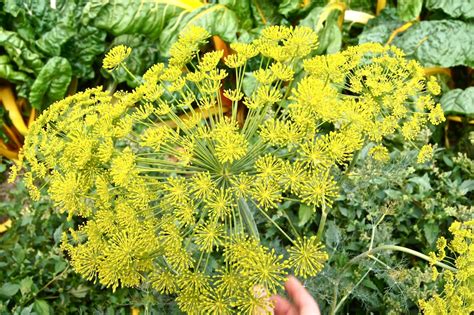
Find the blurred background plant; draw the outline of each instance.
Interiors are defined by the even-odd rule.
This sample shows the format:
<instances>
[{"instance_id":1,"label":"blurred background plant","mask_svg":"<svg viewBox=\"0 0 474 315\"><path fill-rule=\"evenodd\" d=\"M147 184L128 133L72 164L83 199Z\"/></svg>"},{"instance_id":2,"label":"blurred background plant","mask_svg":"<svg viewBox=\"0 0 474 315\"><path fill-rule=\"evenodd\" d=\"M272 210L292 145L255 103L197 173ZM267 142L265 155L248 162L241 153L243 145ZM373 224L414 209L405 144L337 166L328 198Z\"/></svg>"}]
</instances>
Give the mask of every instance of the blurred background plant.
<instances>
[{"instance_id":1,"label":"blurred background plant","mask_svg":"<svg viewBox=\"0 0 474 315\"><path fill-rule=\"evenodd\" d=\"M87 87L102 85L110 91L134 88L137 83L122 70L111 74L101 70L101 61L106 49L122 43L134 49L126 65L136 77L151 65L166 58L170 46L177 38L178 31L191 24L201 25L216 37L206 50L223 49L230 53L229 43L237 39L250 41L268 24L306 25L318 31L320 45L316 54L330 54L355 44L370 41L393 44L405 50L409 56L421 62L427 75L433 75L441 82L442 94L438 97L448 120L432 130L427 139L438 146L433 163L416 165L416 154L405 148L403 142L396 138L384 144L393 151L391 162L381 168L376 161L353 164L353 178L343 186L342 195L328 221L325 244L334 254L328 266L314 283L307 283L327 310L333 304L334 292L326 289L339 282L337 294L338 303L343 299L339 311L354 312L408 313L417 309L416 300L432 293L440 283L431 281L431 270L425 264L400 253L364 260L340 275L336 272L353 256L367 248L368 244L397 243L426 253L434 249L437 236L448 236L447 228L454 219L463 220L473 219L472 205L474 95L472 66L474 62L473 1L411 0L359 0L333 1L315 0L171 1L31 1L2 0L0 4L0 115L3 124L0 132L1 182L6 178L10 161L16 159L28 127L38 114L56 100ZM130 306L144 304L152 308L148 295L133 296L124 290L112 294L86 283L68 269L59 280L57 270L67 259L59 253L53 234L63 223L52 210L49 202L29 203L22 183L13 185L1 184L0 235L2 255L11 270L0 277L2 312L16 305L15 313L46 312L45 302L51 312L69 307L74 311L89 305L100 313L107 312L108 301L115 300L113 307L124 306L121 312L130 312ZM287 201L281 207L303 225L309 218L308 209L295 207ZM25 259L17 259L15 252L43 253L38 257L28 254ZM74 289L88 287L85 295L73 296ZM32 292L37 292L52 279L56 279L33 298ZM361 151L361 158L370 148Z\"/></svg>"}]
</instances>

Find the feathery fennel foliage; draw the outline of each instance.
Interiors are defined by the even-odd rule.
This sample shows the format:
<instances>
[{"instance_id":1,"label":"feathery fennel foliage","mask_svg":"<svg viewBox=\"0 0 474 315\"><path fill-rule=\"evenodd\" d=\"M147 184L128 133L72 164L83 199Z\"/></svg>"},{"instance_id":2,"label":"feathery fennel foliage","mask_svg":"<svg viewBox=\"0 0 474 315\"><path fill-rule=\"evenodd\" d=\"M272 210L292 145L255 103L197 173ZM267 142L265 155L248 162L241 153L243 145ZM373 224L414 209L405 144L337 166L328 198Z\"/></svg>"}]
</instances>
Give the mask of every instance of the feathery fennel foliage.
<instances>
[{"instance_id":1,"label":"feathery fennel foliage","mask_svg":"<svg viewBox=\"0 0 474 315\"><path fill-rule=\"evenodd\" d=\"M85 224L63 235L63 248L70 254L72 266L88 280L96 279L115 290L118 286L137 287L149 283L162 294L174 294L180 310L190 313L228 314L237 311L246 313L267 312L272 308L269 294L277 293L289 272L304 278L316 276L328 258L320 239L325 223L321 219L318 235L300 235L296 229L285 230L272 219L272 212L285 200L294 200L311 206L326 215L338 194L338 182L357 151L369 141L377 144L372 157L382 160L388 159L388 150L381 144L384 138L398 131L408 140L414 139L427 123L439 124L445 117L429 95L438 91L436 82L426 82L422 69L416 61L406 60L400 49L373 44L364 44L333 55L310 57L317 46L317 36L310 28L273 26L262 31L261 37L253 42L230 44L234 53L223 60L223 51L200 53L200 47L210 35L202 28L192 27L185 31L171 49L169 64L156 64L143 75L142 84L132 92L118 92L112 95L97 88L78 93L54 104L38 118L26 139L22 157L26 166L25 181L35 199L45 189L60 211L85 218ZM260 221L266 221L280 232L281 242L287 246L285 253L266 247L261 237L266 228ZM254 57L261 67L251 73L257 82L250 94L244 94L243 85L247 62ZM123 66L128 50L122 47L119 53L106 57L108 70ZM239 106L246 106L246 118L242 122L237 116ZM429 152L425 148L419 160L424 160ZM225 98L231 101L230 109L224 105ZM222 82L230 83L223 91ZM44 181L40 189L34 185Z\"/></svg>"}]
</instances>

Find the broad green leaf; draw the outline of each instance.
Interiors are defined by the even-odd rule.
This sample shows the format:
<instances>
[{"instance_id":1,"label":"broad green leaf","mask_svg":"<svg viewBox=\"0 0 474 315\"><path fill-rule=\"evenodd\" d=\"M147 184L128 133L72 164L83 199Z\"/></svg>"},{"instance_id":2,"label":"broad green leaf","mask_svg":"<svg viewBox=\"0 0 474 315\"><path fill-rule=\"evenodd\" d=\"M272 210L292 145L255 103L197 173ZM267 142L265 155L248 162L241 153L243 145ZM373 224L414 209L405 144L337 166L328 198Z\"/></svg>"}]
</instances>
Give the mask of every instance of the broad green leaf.
<instances>
[{"instance_id":1,"label":"broad green leaf","mask_svg":"<svg viewBox=\"0 0 474 315\"><path fill-rule=\"evenodd\" d=\"M403 49L407 54L421 62L424 66L429 67L437 66L444 67L452 67L458 65L474 66L474 24L451 20L440 20L436 21L423 21L416 24L409 29L394 40L393 44Z\"/></svg>"},{"instance_id":2,"label":"broad green leaf","mask_svg":"<svg viewBox=\"0 0 474 315\"><path fill-rule=\"evenodd\" d=\"M280 24L283 17L278 13L278 8L273 1L269 0L250 0L250 3L254 20L257 26Z\"/></svg>"},{"instance_id":3,"label":"broad green leaf","mask_svg":"<svg viewBox=\"0 0 474 315\"><path fill-rule=\"evenodd\" d=\"M252 16L251 5L250 4L251 0L219 0L218 3L224 5L234 12L239 20L239 24L240 28L244 29L249 30L253 27L253 21Z\"/></svg>"},{"instance_id":4,"label":"broad green leaf","mask_svg":"<svg viewBox=\"0 0 474 315\"><path fill-rule=\"evenodd\" d=\"M427 240L430 245L435 243L437 238L439 234L439 227L437 223L428 222L430 223L426 223L423 227L423 231L425 236Z\"/></svg>"},{"instance_id":5,"label":"broad green leaf","mask_svg":"<svg viewBox=\"0 0 474 315\"><path fill-rule=\"evenodd\" d=\"M384 9L380 15L370 20L364 28L363 32L359 35L358 39L360 44L368 42L375 42L383 44L387 42L392 32L403 24L403 21L400 20L395 9L393 8Z\"/></svg>"},{"instance_id":6,"label":"broad green leaf","mask_svg":"<svg viewBox=\"0 0 474 315\"><path fill-rule=\"evenodd\" d=\"M80 298L84 298L90 290L90 288L84 285L80 284L79 286L73 288L68 292L75 297Z\"/></svg>"},{"instance_id":7,"label":"broad green leaf","mask_svg":"<svg viewBox=\"0 0 474 315\"><path fill-rule=\"evenodd\" d=\"M0 296L8 298L13 296L19 291L20 287L20 285L8 282L5 282L0 288Z\"/></svg>"},{"instance_id":8,"label":"broad green leaf","mask_svg":"<svg viewBox=\"0 0 474 315\"><path fill-rule=\"evenodd\" d=\"M46 33L37 41L37 45L41 50L41 51L50 56L59 56L61 53L61 46L71 38L75 33L75 29L68 25L58 25L50 31Z\"/></svg>"},{"instance_id":9,"label":"broad green leaf","mask_svg":"<svg viewBox=\"0 0 474 315\"><path fill-rule=\"evenodd\" d=\"M181 16L188 12L178 6L169 4L163 4L158 1L124 0L108 0L104 1L98 0L88 1L83 10L82 21L85 25L93 25L98 28L109 32L117 36L125 34L142 34L155 39L159 37L163 30L168 24L171 18L179 15ZM177 34L181 29L175 28ZM176 27L176 24L170 24L171 27Z\"/></svg>"},{"instance_id":10,"label":"broad green leaf","mask_svg":"<svg viewBox=\"0 0 474 315\"><path fill-rule=\"evenodd\" d=\"M64 46L62 56L66 58L71 64L73 75L80 78L91 79L95 76L93 64L98 58L98 57L104 53L106 48L105 41L107 33L92 26L80 26L76 33Z\"/></svg>"},{"instance_id":11,"label":"broad green leaf","mask_svg":"<svg viewBox=\"0 0 474 315\"><path fill-rule=\"evenodd\" d=\"M52 56L60 56L62 45L68 41L76 33L77 23L75 16L78 9L73 4L64 6L61 10L49 8L52 11L56 13L57 21L53 24L50 25L51 29L43 34L41 36L36 42L36 46L47 55Z\"/></svg>"},{"instance_id":12,"label":"broad green leaf","mask_svg":"<svg viewBox=\"0 0 474 315\"><path fill-rule=\"evenodd\" d=\"M474 17L474 1L470 0L426 0L426 7L430 10L440 9L444 12L452 17L457 18L461 17L464 18L469 19Z\"/></svg>"},{"instance_id":13,"label":"broad green leaf","mask_svg":"<svg viewBox=\"0 0 474 315\"><path fill-rule=\"evenodd\" d=\"M36 299L34 303L34 307L33 308L38 315L49 315L50 313L50 308L48 304L45 300L40 299Z\"/></svg>"},{"instance_id":14,"label":"broad green leaf","mask_svg":"<svg viewBox=\"0 0 474 315\"><path fill-rule=\"evenodd\" d=\"M239 25L238 19L235 13L225 6L220 4L209 4L191 12L191 13L172 18L169 24L170 26L163 30L160 36L160 50L163 54L167 53L170 47L178 38L179 31L181 31L192 25L196 25L204 28L212 35L217 35L226 42L232 42L236 40L236 35Z\"/></svg>"},{"instance_id":15,"label":"broad green leaf","mask_svg":"<svg viewBox=\"0 0 474 315\"><path fill-rule=\"evenodd\" d=\"M41 109L43 106L48 105L64 97L71 79L72 73L71 67L67 59L60 57L52 57L45 65L32 85L29 97L30 104L37 109Z\"/></svg>"},{"instance_id":16,"label":"broad green leaf","mask_svg":"<svg viewBox=\"0 0 474 315\"><path fill-rule=\"evenodd\" d=\"M19 70L30 73L38 74L43 66L43 62L40 60L41 56L28 48L26 43L19 37L17 33L9 31L4 30L0 28L0 46L2 46L12 60L18 66Z\"/></svg>"},{"instance_id":17,"label":"broad green leaf","mask_svg":"<svg viewBox=\"0 0 474 315\"><path fill-rule=\"evenodd\" d=\"M307 204L300 204L298 212L298 226L301 227L303 226L313 217L314 213L314 207L306 205Z\"/></svg>"},{"instance_id":18,"label":"broad green leaf","mask_svg":"<svg viewBox=\"0 0 474 315\"><path fill-rule=\"evenodd\" d=\"M33 283L32 277L26 277L20 281L20 290L22 295L24 296L30 293Z\"/></svg>"},{"instance_id":19,"label":"broad green leaf","mask_svg":"<svg viewBox=\"0 0 474 315\"><path fill-rule=\"evenodd\" d=\"M318 46L315 54L334 53L340 50L342 43L342 35L337 23L339 11L332 11L326 20L323 28L318 31ZM317 26L321 15L325 7L314 7L305 18L300 21L300 25L310 27L316 31Z\"/></svg>"},{"instance_id":20,"label":"broad green leaf","mask_svg":"<svg viewBox=\"0 0 474 315\"><path fill-rule=\"evenodd\" d=\"M1 56L0 57L0 78L4 79L12 83L28 82L31 81L30 77L26 74L22 72L18 71L17 72L11 62L11 60L8 55L3 55Z\"/></svg>"},{"instance_id":21,"label":"broad green leaf","mask_svg":"<svg viewBox=\"0 0 474 315\"><path fill-rule=\"evenodd\" d=\"M283 0L278 7L278 13L282 14L283 16L287 17L299 11L303 6L303 1L301 0Z\"/></svg>"},{"instance_id":22,"label":"broad green leaf","mask_svg":"<svg viewBox=\"0 0 474 315\"><path fill-rule=\"evenodd\" d=\"M465 90L459 89L455 89L451 90L444 94L440 100L441 105L443 109L446 114L458 114L468 116L474 116L474 87L469 87Z\"/></svg>"},{"instance_id":23,"label":"broad green leaf","mask_svg":"<svg viewBox=\"0 0 474 315\"><path fill-rule=\"evenodd\" d=\"M458 188L461 195L464 195L468 193L469 192L474 190L474 180L470 180L470 179L462 182L460 186Z\"/></svg>"},{"instance_id":24,"label":"broad green leaf","mask_svg":"<svg viewBox=\"0 0 474 315\"><path fill-rule=\"evenodd\" d=\"M352 0L350 1L346 1L346 2L351 10L361 11L366 12L370 12L374 13L375 9L376 1L370 0ZM319 0L320 3L323 0Z\"/></svg>"},{"instance_id":25,"label":"broad green leaf","mask_svg":"<svg viewBox=\"0 0 474 315\"><path fill-rule=\"evenodd\" d=\"M397 3L397 9L398 15L402 20L406 21L410 21L416 19L420 14L422 8L423 2L423 0L398 0Z\"/></svg>"}]
</instances>

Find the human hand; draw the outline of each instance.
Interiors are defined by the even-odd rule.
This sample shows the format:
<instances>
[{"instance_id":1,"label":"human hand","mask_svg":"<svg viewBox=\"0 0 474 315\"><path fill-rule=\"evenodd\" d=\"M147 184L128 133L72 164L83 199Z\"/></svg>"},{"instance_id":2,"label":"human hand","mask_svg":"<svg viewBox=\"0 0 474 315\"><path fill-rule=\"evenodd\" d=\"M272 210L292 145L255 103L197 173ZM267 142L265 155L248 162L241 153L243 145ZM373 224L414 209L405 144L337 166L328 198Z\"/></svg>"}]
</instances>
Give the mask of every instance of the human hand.
<instances>
[{"instance_id":1,"label":"human hand","mask_svg":"<svg viewBox=\"0 0 474 315\"><path fill-rule=\"evenodd\" d=\"M292 302L282 297L277 295L272 297L275 305L274 310L274 315L320 315L320 311L317 303L301 283L293 276L289 276L285 284L285 288Z\"/></svg>"}]
</instances>

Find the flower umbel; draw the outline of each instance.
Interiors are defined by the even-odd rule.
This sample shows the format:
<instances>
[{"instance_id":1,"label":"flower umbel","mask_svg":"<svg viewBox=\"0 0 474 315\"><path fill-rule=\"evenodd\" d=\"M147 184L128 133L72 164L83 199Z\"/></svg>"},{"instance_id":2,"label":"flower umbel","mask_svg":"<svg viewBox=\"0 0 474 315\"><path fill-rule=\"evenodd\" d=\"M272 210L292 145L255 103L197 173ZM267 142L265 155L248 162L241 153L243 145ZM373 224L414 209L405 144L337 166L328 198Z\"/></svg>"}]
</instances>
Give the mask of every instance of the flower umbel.
<instances>
[{"instance_id":1,"label":"flower umbel","mask_svg":"<svg viewBox=\"0 0 474 315\"><path fill-rule=\"evenodd\" d=\"M114 47L105 55L103 62L103 68L107 70L108 71L112 71L117 68L120 64L124 62L126 58L130 55L131 51L131 48L123 45L119 45Z\"/></svg>"},{"instance_id":2,"label":"flower umbel","mask_svg":"<svg viewBox=\"0 0 474 315\"><path fill-rule=\"evenodd\" d=\"M314 276L322 269L328 257L319 239L310 235L300 237L297 230L286 232L275 214L285 200L312 205L315 212L322 210L328 214L339 193L338 182L356 152L369 142L375 143L374 157L384 161L388 155L381 143L386 136L400 131L408 139L414 138L429 121L440 123L442 114L433 106L418 106L415 113L406 109L416 97L423 97L423 104L432 104L428 91L437 92L432 83L428 89L419 64L405 59L399 49L373 44L361 45L330 56L306 57L317 47L317 36L311 29L303 27L272 26L262 32L262 37L248 44L237 43L230 45L235 53L225 59L226 68L221 63L222 52L201 53L200 47L210 36L204 29L194 26L184 32L170 51L169 65L157 64L145 73L142 84L130 92L116 92L114 96L97 88L78 93L54 104L37 119L26 139L22 156L25 161L28 187L36 197L40 194L34 183L46 180L48 192L59 210L84 217L85 223L65 236L63 246L70 254L74 268L89 279L98 279L101 283L114 289L120 286L138 287L145 281L162 294L176 294L177 305L185 312L194 312L196 308L216 313L271 311L269 295L280 290L286 275L291 271L304 278ZM104 60L104 68L111 70L121 65L130 52L124 45L112 49ZM254 88L249 91L241 88L250 58L262 58L261 68L247 74L256 78ZM269 227L277 230L279 241L289 252L282 252L266 247L263 238ZM246 118L238 117L238 107L247 106ZM295 78L299 63L304 65L304 71Z\"/></svg>"}]
</instances>

